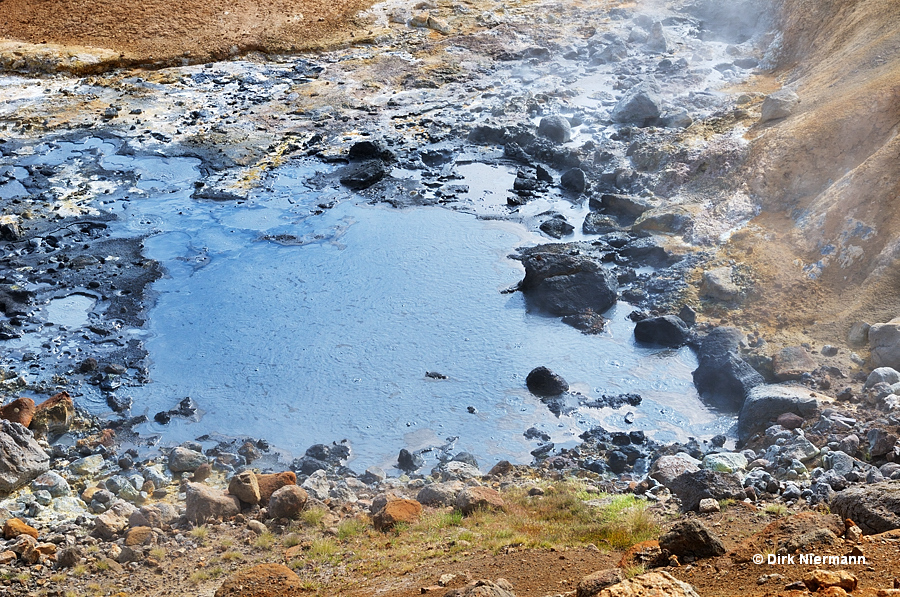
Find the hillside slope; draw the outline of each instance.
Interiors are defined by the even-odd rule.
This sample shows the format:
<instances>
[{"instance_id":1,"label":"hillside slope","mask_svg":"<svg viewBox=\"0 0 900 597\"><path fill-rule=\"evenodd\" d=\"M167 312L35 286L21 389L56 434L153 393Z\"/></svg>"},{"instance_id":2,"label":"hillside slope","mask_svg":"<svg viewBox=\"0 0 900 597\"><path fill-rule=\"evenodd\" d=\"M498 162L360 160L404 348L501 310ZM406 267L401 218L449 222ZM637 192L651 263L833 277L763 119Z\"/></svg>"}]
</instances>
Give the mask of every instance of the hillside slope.
<instances>
[{"instance_id":1,"label":"hillside slope","mask_svg":"<svg viewBox=\"0 0 900 597\"><path fill-rule=\"evenodd\" d=\"M748 167L742 174L764 210L749 228L732 238L729 249L733 257L752 265L757 278L757 293L745 306L745 319L786 329L804 329L819 339L840 340L854 321L883 322L897 315L900 274L895 266L900 253L900 177L898 171L900 116L900 12L893 0L785 0L783 7L783 47L778 74L784 85L798 92L802 103L793 115L781 121L757 125L750 133L755 139Z\"/></svg>"}]
</instances>

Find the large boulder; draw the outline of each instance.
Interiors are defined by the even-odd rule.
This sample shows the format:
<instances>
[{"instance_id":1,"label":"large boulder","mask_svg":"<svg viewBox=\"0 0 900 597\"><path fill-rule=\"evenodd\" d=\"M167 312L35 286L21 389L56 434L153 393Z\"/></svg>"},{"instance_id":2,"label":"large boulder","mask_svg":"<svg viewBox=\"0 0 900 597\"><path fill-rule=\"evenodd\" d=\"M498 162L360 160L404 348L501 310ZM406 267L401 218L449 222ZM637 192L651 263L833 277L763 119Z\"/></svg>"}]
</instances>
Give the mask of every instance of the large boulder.
<instances>
[{"instance_id":1,"label":"large boulder","mask_svg":"<svg viewBox=\"0 0 900 597\"><path fill-rule=\"evenodd\" d=\"M398 524L415 522L421 515L422 511L422 505L418 502L414 500L404 499L390 499L385 504L373 517L373 523L376 529L382 531L389 530Z\"/></svg>"},{"instance_id":2,"label":"large boulder","mask_svg":"<svg viewBox=\"0 0 900 597\"><path fill-rule=\"evenodd\" d=\"M689 556L697 558L722 556L726 551L720 539L713 533L699 520L686 520L676 524L659 538L660 548L680 557Z\"/></svg>"},{"instance_id":3,"label":"large boulder","mask_svg":"<svg viewBox=\"0 0 900 597\"><path fill-rule=\"evenodd\" d=\"M584 577L580 580L576 588L576 597L595 597L606 587L622 582L625 578L623 571L619 568L612 568L595 572Z\"/></svg>"},{"instance_id":4,"label":"large boulder","mask_svg":"<svg viewBox=\"0 0 900 597\"><path fill-rule=\"evenodd\" d=\"M761 117L759 122L763 123L788 117L792 114L800 102L799 96L793 91L789 89L782 89L771 94L764 99L761 109Z\"/></svg>"},{"instance_id":5,"label":"large boulder","mask_svg":"<svg viewBox=\"0 0 900 597\"><path fill-rule=\"evenodd\" d=\"M805 348L797 346L786 347L779 351L773 358L773 367L776 379L781 382L797 380L801 379L804 373L811 373L817 366L816 362L812 359Z\"/></svg>"},{"instance_id":6,"label":"large boulder","mask_svg":"<svg viewBox=\"0 0 900 597\"><path fill-rule=\"evenodd\" d=\"M55 436L66 432L71 425L75 415L75 410L73 400L67 392L61 392L52 396L35 407L35 412L30 427L37 435L48 435Z\"/></svg>"},{"instance_id":7,"label":"large boulder","mask_svg":"<svg viewBox=\"0 0 900 597\"><path fill-rule=\"evenodd\" d=\"M668 489L680 499L683 512L697 510L702 499L711 498L716 500L725 499L743 499L747 496L742 485L741 479L738 475L719 472L706 469L702 469L696 472L685 472L674 479L667 485Z\"/></svg>"},{"instance_id":8,"label":"large boulder","mask_svg":"<svg viewBox=\"0 0 900 597\"><path fill-rule=\"evenodd\" d=\"M193 483L189 482L185 484L186 503L185 516L188 521L197 524L202 524L210 520L221 520L235 516L240 513L240 502L236 497L220 490L209 487L201 483Z\"/></svg>"},{"instance_id":9,"label":"large boulder","mask_svg":"<svg viewBox=\"0 0 900 597\"><path fill-rule=\"evenodd\" d=\"M193 472L208 461L207 457L201 453L191 449L183 447L176 447L170 452L168 460L168 467L173 473L188 472Z\"/></svg>"},{"instance_id":10,"label":"large boulder","mask_svg":"<svg viewBox=\"0 0 900 597\"><path fill-rule=\"evenodd\" d=\"M286 597L303 594L305 588L300 578L289 568L280 564L270 564L260 564L237 573L226 579L215 593L215 597Z\"/></svg>"},{"instance_id":11,"label":"large boulder","mask_svg":"<svg viewBox=\"0 0 900 597\"><path fill-rule=\"evenodd\" d=\"M571 140L572 136L571 131L571 125L566 117L558 115L552 115L541 118L537 131L538 134L556 143L565 143Z\"/></svg>"},{"instance_id":12,"label":"large boulder","mask_svg":"<svg viewBox=\"0 0 900 597\"><path fill-rule=\"evenodd\" d=\"M308 500L308 494L304 489L296 485L286 485L273 493L270 498L268 504L269 515L273 518L279 518L296 519L305 507Z\"/></svg>"},{"instance_id":13,"label":"large boulder","mask_svg":"<svg viewBox=\"0 0 900 597\"><path fill-rule=\"evenodd\" d=\"M275 491L287 485L296 485L296 474L291 471L277 473L256 475L256 478L260 494L260 504L265 505Z\"/></svg>"},{"instance_id":14,"label":"large boulder","mask_svg":"<svg viewBox=\"0 0 900 597\"><path fill-rule=\"evenodd\" d=\"M888 322L875 324L870 327L868 335L872 361L875 367L889 367L900 371L900 318L895 318Z\"/></svg>"},{"instance_id":15,"label":"large boulder","mask_svg":"<svg viewBox=\"0 0 900 597\"><path fill-rule=\"evenodd\" d=\"M634 86L625 93L611 112L611 118L614 122L642 127L654 125L660 116L662 103L660 96L660 86L654 81L645 81Z\"/></svg>"},{"instance_id":16,"label":"large boulder","mask_svg":"<svg viewBox=\"0 0 900 597\"><path fill-rule=\"evenodd\" d=\"M526 384L530 392L536 396L547 397L557 396L569 390L569 386L565 379L546 367L541 366L532 370L526 378Z\"/></svg>"},{"instance_id":17,"label":"large boulder","mask_svg":"<svg viewBox=\"0 0 900 597\"><path fill-rule=\"evenodd\" d=\"M228 493L234 495L242 502L249 504L258 504L261 498L259 485L254 471L243 471L233 476L228 485Z\"/></svg>"},{"instance_id":18,"label":"large boulder","mask_svg":"<svg viewBox=\"0 0 900 597\"><path fill-rule=\"evenodd\" d=\"M349 165L341 169L339 173L339 181L345 186L355 191L363 190L377 183L389 173L389 168L379 158Z\"/></svg>"},{"instance_id":19,"label":"large boulder","mask_svg":"<svg viewBox=\"0 0 900 597\"><path fill-rule=\"evenodd\" d=\"M35 403L31 398L21 397L5 405L0 408L0 418L21 424L25 427L29 427L35 412Z\"/></svg>"},{"instance_id":20,"label":"large boulder","mask_svg":"<svg viewBox=\"0 0 900 597\"><path fill-rule=\"evenodd\" d=\"M601 590L597 597L700 597L691 585L677 579L667 572L650 572L626 580Z\"/></svg>"},{"instance_id":21,"label":"large boulder","mask_svg":"<svg viewBox=\"0 0 900 597\"><path fill-rule=\"evenodd\" d=\"M690 331L686 323L674 314L665 316L648 318L637 322L634 331L635 339L643 343L659 345L672 348L682 347L690 339Z\"/></svg>"},{"instance_id":22,"label":"large boulder","mask_svg":"<svg viewBox=\"0 0 900 597\"><path fill-rule=\"evenodd\" d=\"M0 419L0 495L6 495L24 486L41 474L49 470L49 457L35 440L31 432L20 424Z\"/></svg>"},{"instance_id":23,"label":"large boulder","mask_svg":"<svg viewBox=\"0 0 900 597\"><path fill-rule=\"evenodd\" d=\"M720 327L713 330L702 340L698 353L699 367L692 373L694 383L701 397L721 407L736 410L740 408L748 391L758 385L766 383L764 378L751 366L740 357L739 346L743 334L735 327Z\"/></svg>"},{"instance_id":24,"label":"large boulder","mask_svg":"<svg viewBox=\"0 0 900 597\"><path fill-rule=\"evenodd\" d=\"M458 494L456 501L456 506L464 515L468 515L478 510L505 510L505 503L500 494L495 490L487 487L479 486L468 487Z\"/></svg>"},{"instance_id":25,"label":"large boulder","mask_svg":"<svg viewBox=\"0 0 900 597\"><path fill-rule=\"evenodd\" d=\"M618 287L615 276L599 263L585 256L545 252L537 252L526 255L522 261L525 268L525 276L519 287L530 303L539 309L554 315L572 315L589 309L596 313L603 313L616 303Z\"/></svg>"},{"instance_id":26,"label":"large boulder","mask_svg":"<svg viewBox=\"0 0 900 597\"><path fill-rule=\"evenodd\" d=\"M844 519L849 519L856 523L866 534L876 534L900 528L900 481L885 481L878 483L861 486L854 486L839 492L833 498L830 505L831 512L839 515Z\"/></svg>"},{"instance_id":27,"label":"large boulder","mask_svg":"<svg viewBox=\"0 0 900 597\"><path fill-rule=\"evenodd\" d=\"M662 456L654 462L650 469L649 476L659 482L668 488L670 482L680 475L686 472L699 472L701 462L684 453L680 453L673 455L666 455Z\"/></svg>"},{"instance_id":28,"label":"large boulder","mask_svg":"<svg viewBox=\"0 0 900 597\"><path fill-rule=\"evenodd\" d=\"M434 483L423 486L416 496L416 501L424 505L431 506L450 506L454 505L458 494L466 487L462 481L450 481L442 483Z\"/></svg>"},{"instance_id":29,"label":"large boulder","mask_svg":"<svg viewBox=\"0 0 900 597\"><path fill-rule=\"evenodd\" d=\"M756 386L749 391L740 412L738 422L738 436L741 441L747 441L753 434L763 430L776 420L779 416L785 413L793 413L807 419L814 415L818 409L820 395L802 386L766 384Z\"/></svg>"}]
</instances>

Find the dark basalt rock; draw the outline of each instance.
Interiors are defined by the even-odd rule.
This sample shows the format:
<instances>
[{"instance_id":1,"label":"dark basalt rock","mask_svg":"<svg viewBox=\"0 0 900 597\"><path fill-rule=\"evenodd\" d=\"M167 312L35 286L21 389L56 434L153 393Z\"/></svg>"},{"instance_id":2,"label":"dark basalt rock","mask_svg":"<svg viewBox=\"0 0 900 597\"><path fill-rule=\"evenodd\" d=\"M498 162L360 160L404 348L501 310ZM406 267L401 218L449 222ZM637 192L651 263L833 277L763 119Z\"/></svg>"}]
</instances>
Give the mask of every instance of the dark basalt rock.
<instances>
[{"instance_id":1,"label":"dark basalt rock","mask_svg":"<svg viewBox=\"0 0 900 597\"><path fill-rule=\"evenodd\" d=\"M694 383L701 397L717 405L734 410L741 408L747 392L753 387L765 383L765 378L739 356L739 343L743 335L737 328L721 327L715 329L703 339L698 350L699 366L692 374Z\"/></svg>"},{"instance_id":2,"label":"dark basalt rock","mask_svg":"<svg viewBox=\"0 0 900 597\"><path fill-rule=\"evenodd\" d=\"M690 337L690 331L687 325L679 317L672 315L648 318L637 322L634 331L635 338L640 342L674 348L680 347L686 344Z\"/></svg>"},{"instance_id":3,"label":"dark basalt rock","mask_svg":"<svg viewBox=\"0 0 900 597\"><path fill-rule=\"evenodd\" d=\"M363 190L377 183L387 175L388 170L384 163L380 160L375 159L347 166L340 171L340 182L344 185L353 190Z\"/></svg>"},{"instance_id":4,"label":"dark basalt rock","mask_svg":"<svg viewBox=\"0 0 900 597\"><path fill-rule=\"evenodd\" d=\"M519 287L533 306L554 315L572 315L589 309L595 313L603 313L616 303L618 286L614 275L594 260L584 256L539 252L527 255L523 258L526 274Z\"/></svg>"},{"instance_id":5,"label":"dark basalt rock","mask_svg":"<svg viewBox=\"0 0 900 597\"><path fill-rule=\"evenodd\" d=\"M530 392L536 396L547 397L557 396L569 390L569 385L562 377L545 367L541 366L534 369L529 373L526 379L526 384Z\"/></svg>"}]
</instances>

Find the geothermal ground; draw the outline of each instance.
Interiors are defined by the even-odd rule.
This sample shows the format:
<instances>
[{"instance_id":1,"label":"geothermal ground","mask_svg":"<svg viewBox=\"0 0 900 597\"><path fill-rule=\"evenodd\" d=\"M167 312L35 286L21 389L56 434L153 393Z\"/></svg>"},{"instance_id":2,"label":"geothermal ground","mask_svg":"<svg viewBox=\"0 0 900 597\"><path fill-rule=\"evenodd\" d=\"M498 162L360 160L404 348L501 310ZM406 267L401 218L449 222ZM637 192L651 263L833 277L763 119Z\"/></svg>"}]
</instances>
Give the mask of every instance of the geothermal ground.
<instances>
[{"instance_id":1,"label":"geothermal ground","mask_svg":"<svg viewBox=\"0 0 900 597\"><path fill-rule=\"evenodd\" d=\"M900 339L897 268L900 13L892 1L681 1L334 3L121 4L0 1L0 308L2 540L0 595L576 595L626 595L655 589L671 595L893 595L898 591Z\"/></svg>"}]
</instances>

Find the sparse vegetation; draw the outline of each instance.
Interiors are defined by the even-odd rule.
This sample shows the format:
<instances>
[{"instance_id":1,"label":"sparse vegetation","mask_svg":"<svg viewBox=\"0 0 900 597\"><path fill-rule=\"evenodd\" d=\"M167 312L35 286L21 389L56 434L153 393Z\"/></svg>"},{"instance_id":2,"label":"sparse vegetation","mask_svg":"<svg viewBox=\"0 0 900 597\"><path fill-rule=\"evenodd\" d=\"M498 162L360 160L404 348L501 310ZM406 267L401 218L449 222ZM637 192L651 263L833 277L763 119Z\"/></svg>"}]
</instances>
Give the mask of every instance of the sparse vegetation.
<instances>
[{"instance_id":1,"label":"sparse vegetation","mask_svg":"<svg viewBox=\"0 0 900 597\"><path fill-rule=\"evenodd\" d=\"M338 532L337 536L339 540L344 540L359 535L365 531L369 526L368 521L360 517L344 519L338 526Z\"/></svg>"},{"instance_id":2,"label":"sparse vegetation","mask_svg":"<svg viewBox=\"0 0 900 597\"><path fill-rule=\"evenodd\" d=\"M300 519L302 522L309 526L317 527L321 525L327 510L321 507L313 507L302 511Z\"/></svg>"},{"instance_id":3,"label":"sparse vegetation","mask_svg":"<svg viewBox=\"0 0 900 597\"><path fill-rule=\"evenodd\" d=\"M258 536L254 542L254 547L265 550L270 550L274 546L276 539L274 534L269 531L265 531Z\"/></svg>"},{"instance_id":4,"label":"sparse vegetation","mask_svg":"<svg viewBox=\"0 0 900 597\"><path fill-rule=\"evenodd\" d=\"M209 530L206 525L203 525L192 528L189 532L189 536L202 543L206 539L208 535Z\"/></svg>"}]
</instances>

